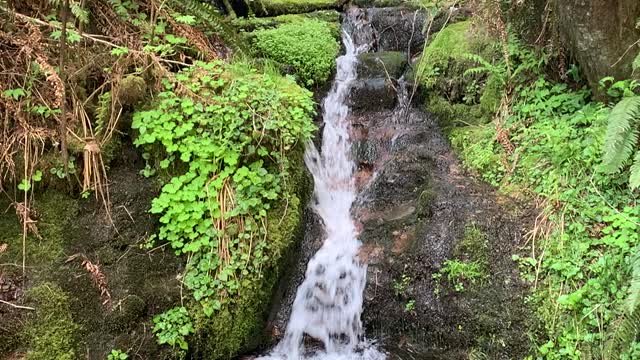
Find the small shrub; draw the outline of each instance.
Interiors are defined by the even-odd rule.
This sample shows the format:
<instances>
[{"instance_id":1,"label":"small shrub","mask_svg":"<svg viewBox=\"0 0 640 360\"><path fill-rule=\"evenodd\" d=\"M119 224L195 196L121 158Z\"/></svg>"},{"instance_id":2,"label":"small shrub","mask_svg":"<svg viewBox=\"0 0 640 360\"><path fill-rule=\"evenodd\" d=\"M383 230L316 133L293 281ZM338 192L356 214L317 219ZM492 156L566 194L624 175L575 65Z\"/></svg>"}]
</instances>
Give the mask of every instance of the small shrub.
<instances>
[{"instance_id":1,"label":"small shrub","mask_svg":"<svg viewBox=\"0 0 640 360\"><path fill-rule=\"evenodd\" d=\"M281 25L277 28L273 29L262 30L255 32L255 47L268 58L290 66L294 69L296 74L304 84L308 86L321 84L327 81L335 66L335 59L338 55L339 45L333 35L332 29L329 23L315 20L306 20Z\"/></svg>"},{"instance_id":2,"label":"small shrub","mask_svg":"<svg viewBox=\"0 0 640 360\"><path fill-rule=\"evenodd\" d=\"M167 344L173 347L177 346L182 350L186 351L189 347L185 337L195 332L187 311L185 307L177 307L172 309L154 317L153 321L155 325L153 331L156 335L159 344Z\"/></svg>"},{"instance_id":3,"label":"small shrub","mask_svg":"<svg viewBox=\"0 0 640 360\"><path fill-rule=\"evenodd\" d=\"M108 355L107 360L125 360L129 359L129 357L127 353L117 349L113 349Z\"/></svg>"}]
</instances>

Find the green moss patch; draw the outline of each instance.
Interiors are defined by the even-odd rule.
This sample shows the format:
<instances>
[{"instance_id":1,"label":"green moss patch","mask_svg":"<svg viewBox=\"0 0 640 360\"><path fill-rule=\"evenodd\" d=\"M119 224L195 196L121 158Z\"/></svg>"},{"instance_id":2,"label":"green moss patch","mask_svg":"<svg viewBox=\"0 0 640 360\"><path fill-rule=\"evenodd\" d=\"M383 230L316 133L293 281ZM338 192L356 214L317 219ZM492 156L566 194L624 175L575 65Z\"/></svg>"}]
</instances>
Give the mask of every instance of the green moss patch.
<instances>
[{"instance_id":1,"label":"green moss patch","mask_svg":"<svg viewBox=\"0 0 640 360\"><path fill-rule=\"evenodd\" d=\"M503 89L499 79L482 71L466 71L478 66L470 56L479 56L491 62L498 55L494 41L487 36L481 28L475 28L471 21L462 21L447 26L437 33L432 35L433 40L429 43L419 61L414 67L419 75L418 83L427 94L426 104L427 110L437 116L443 129L447 131L459 126L482 124L488 122L495 113L500 103ZM412 72L408 77L409 81L416 81Z\"/></svg>"},{"instance_id":2,"label":"green moss patch","mask_svg":"<svg viewBox=\"0 0 640 360\"><path fill-rule=\"evenodd\" d=\"M258 0L253 2L253 9L256 14L263 16L273 16L285 14L295 14L312 12L318 10L335 9L339 8L342 2L335 0Z\"/></svg>"},{"instance_id":3,"label":"green moss patch","mask_svg":"<svg viewBox=\"0 0 640 360\"><path fill-rule=\"evenodd\" d=\"M273 28L283 24L302 21L310 19L315 20L324 21L330 24L335 30L336 34L339 38L340 24L340 13L335 10L320 10L309 13L299 14L288 14L271 17L258 17L238 18L233 20L233 25L243 31L248 31L248 32Z\"/></svg>"},{"instance_id":4,"label":"green moss patch","mask_svg":"<svg viewBox=\"0 0 640 360\"><path fill-rule=\"evenodd\" d=\"M79 328L73 321L68 296L60 287L52 283L43 283L29 291L28 296L34 303L36 310L35 316L28 324L26 330L30 349L26 356L26 360L75 360L81 356L78 352L76 335Z\"/></svg>"},{"instance_id":5,"label":"green moss patch","mask_svg":"<svg viewBox=\"0 0 640 360\"><path fill-rule=\"evenodd\" d=\"M294 72L306 86L323 84L328 80L335 67L335 62L339 49L339 44L334 35L334 31L328 22L313 20L303 20L284 24L274 29L255 31L254 47L264 56L277 62L291 66Z\"/></svg>"}]
</instances>

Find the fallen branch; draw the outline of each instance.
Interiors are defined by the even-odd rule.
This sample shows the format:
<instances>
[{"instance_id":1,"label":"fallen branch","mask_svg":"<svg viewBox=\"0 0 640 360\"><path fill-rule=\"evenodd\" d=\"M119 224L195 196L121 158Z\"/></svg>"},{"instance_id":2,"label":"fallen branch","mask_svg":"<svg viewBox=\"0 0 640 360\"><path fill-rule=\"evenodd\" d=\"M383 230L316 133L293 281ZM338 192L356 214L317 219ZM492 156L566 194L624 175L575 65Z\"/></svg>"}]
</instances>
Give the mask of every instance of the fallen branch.
<instances>
[{"instance_id":1,"label":"fallen branch","mask_svg":"<svg viewBox=\"0 0 640 360\"><path fill-rule=\"evenodd\" d=\"M10 306L14 308L29 310L35 311L36 309L31 307L18 305L2 300L0 300L0 303Z\"/></svg>"}]
</instances>

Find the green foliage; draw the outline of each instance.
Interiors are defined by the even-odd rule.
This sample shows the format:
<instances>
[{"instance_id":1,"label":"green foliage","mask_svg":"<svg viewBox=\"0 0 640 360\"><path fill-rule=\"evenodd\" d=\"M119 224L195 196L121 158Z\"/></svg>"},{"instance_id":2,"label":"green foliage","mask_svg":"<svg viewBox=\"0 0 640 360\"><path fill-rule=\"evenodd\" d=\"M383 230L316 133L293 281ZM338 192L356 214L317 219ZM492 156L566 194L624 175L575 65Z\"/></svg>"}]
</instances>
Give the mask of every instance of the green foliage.
<instances>
[{"instance_id":1,"label":"green foliage","mask_svg":"<svg viewBox=\"0 0 640 360\"><path fill-rule=\"evenodd\" d=\"M254 45L262 54L271 59L290 66L294 69L296 74L304 84L308 86L321 84L327 81L335 66L335 59L339 50L339 45L333 35L331 27L327 22L312 20L305 20L284 24L276 28L256 31Z\"/></svg>"},{"instance_id":2,"label":"green foliage","mask_svg":"<svg viewBox=\"0 0 640 360\"><path fill-rule=\"evenodd\" d=\"M483 178L514 196L535 196L544 199L548 207L544 210L550 222L547 235L536 240L537 247L530 258L513 257L520 263L524 279L536 284L536 290L529 299L536 307L546 335L538 339L537 359L567 359L606 358L605 345L613 335L604 329L615 330L617 321L627 311L620 306L630 285L631 262L639 242L640 209L637 205L638 196L625 188L626 173L612 175L596 170L600 167L605 144L605 131L610 111L605 105L590 101L590 92L584 89L574 90L567 85L549 82L537 72L537 61L512 60L513 74L520 75L511 81L513 88L511 113L503 119L498 130L494 124L454 130L451 135L452 142L459 151L466 166L479 172ZM635 327L625 326L636 322L624 320L619 334L635 334ZM509 152L498 138L499 130L515 148ZM623 353L629 341L621 345ZM530 67L521 71L520 66ZM619 114L628 114L626 109Z\"/></svg>"},{"instance_id":3,"label":"green foliage","mask_svg":"<svg viewBox=\"0 0 640 360\"><path fill-rule=\"evenodd\" d=\"M419 63L417 71L417 77L425 88L429 89L435 86L441 73L448 67L449 59L458 59L463 60L465 56L471 50L469 38L471 37L469 30L471 25L471 21L463 21L447 26L433 36L433 39L425 49Z\"/></svg>"},{"instance_id":4,"label":"green foliage","mask_svg":"<svg viewBox=\"0 0 640 360\"><path fill-rule=\"evenodd\" d=\"M638 144L638 137L640 130L640 96L631 96L623 99L614 107L609 116L607 130L605 138L603 160L605 170L611 173L616 173L620 172L631 157L635 151L636 155L631 168L630 181L630 187L633 189L640 187L640 152L636 152Z\"/></svg>"},{"instance_id":5,"label":"green foliage","mask_svg":"<svg viewBox=\"0 0 640 360\"><path fill-rule=\"evenodd\" d=\"M117 349L113 349L109 354L108 353L107 360L125 360L129 359L129 357L127 353Z\"/></svg>"},{"instance_id":6,"label":"green foliage","mask_svg":"<svg viewBox=\"0 0 640 360\"><path fill-rule=\"evenodd\" d=\"M194 332L194 328L188 315L187 309L183 307L176 307L154 317L153 321L155 325L153 331L157 338L158 344L167 344L175 348L176 344L181 350L185 351L188 350L188 344L186 340L186 337Z\"/></svg>"},{"instance_id":7,"label":"green foliage","mask_svg":"<svg viewBox=\"0 0 640 360\"><path fill-rule=\"evenodd\" d=\"M36 311L35 316L26 326L27 335L30 340L26 360L77 360L77 346L75 337L79 328L73 321L69 305L68 295L58 286L52 283L43 283L29 290L28 295L36 304Z\"/></svg>"},{"instance_id":8,"label":"green foliage","mask_svg":"<svg viewBox=\"0 0 640 360\"><path fill-rule=\"evenodd\" d=\"M392 285L396 296L400 296L404 295L405 292L411 281L411 277L405 274L403 274L400 280L394 280L393 284Z\"/></svg>"},{"instance_id":9,"label":"green foliage","mask_svg":"<svg viewBox=\"0 0 640 360\"><path fill-rule=\"evenodd\" d=\"M176 253L190 255L184 282L206 316L211 316L234 300L234 295L254 282L271 258L265 223L269 210L281 194L282 184L289 172L288 154L296 145L309 139L315 129L310 117L315 108L310 93L296 85L293 81L274 74L259 74L244 64L229 65L217 63L199 63L177 75L180 85L166 82L164 92L158 94L157 101L151 109L134 113L132 127L140 132L134 143L157 155L159 169L178 173L162 189L161 194L153 200L151 212L161 215L158 238L169 243ZM177 91L187 91L190 95L179 95Z\"/></svg>"},{"instance_id":10,"label":"green foliage","mask_svg":"<svg viewBox=\"0 0 640 360\"><path fill-rule=\"evenodd\" d=\"M339 6L338 1L334 0L257 0L251 2L254 7L256 12L260 12L261 14L271 16L285 14L308 13L316 10L337 8Z\"/></svg>"},{"instance_id":11,"label":"green foliage","mask_svg":"<svg viewBox=\"0 0 640 360\"><path fill-rule=\"evenodd\" d=\"M476 284L487 276L484 269L484 265L478 261L463 261L455 259L451 260L446 260L443 266L438 273L433 274L433 278L437 280L446 275L447 280L454 286L455 291L460 292L465 291L465 284Z\"/></svg>"}]
</instances>

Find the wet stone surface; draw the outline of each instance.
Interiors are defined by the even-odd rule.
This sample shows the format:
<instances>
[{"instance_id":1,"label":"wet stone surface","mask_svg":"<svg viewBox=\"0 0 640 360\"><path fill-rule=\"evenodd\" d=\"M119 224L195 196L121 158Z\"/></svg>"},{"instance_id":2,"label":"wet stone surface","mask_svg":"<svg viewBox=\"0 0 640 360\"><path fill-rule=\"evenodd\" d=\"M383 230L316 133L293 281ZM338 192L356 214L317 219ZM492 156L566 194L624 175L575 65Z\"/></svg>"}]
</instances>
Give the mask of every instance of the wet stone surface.
<instances>
[{"instance_id":1,"label":"wet stone surface","mask_svg":"<svg viewBox=\"0 0 640 360\"><path fill-rule=\"evenodd\" d=\"M365 127L367 132L359 131L354 138L354 155L357 160L373 164L373 177L362 190L353 211L361 229L360 240L364 243L363 250L367 255L376 254L369 262L364 319L367 336L381 340L392 354L391 358L412 358L402 354L413 354L419 358L466 359L471 349L487 354L492 359L509 359L521 357L529 347L525 332L528 313L523 304L523 286L519 281L511 256L522 242L518 217L506 211L499 203L509 201L500 198L487 186L464 174L448 143L432 119L421 111L411 110L407 117L398 121L391 111L364 114L351 118L356 129ZM443 267L446 260L455 258L466 229L472 227L485 235L486 241L483 249L490 260L488 264L488 281L474 285L465 283L465 290L458 293L446 279L438 281L432 278Z\"/></svg>"}]
</instances>

